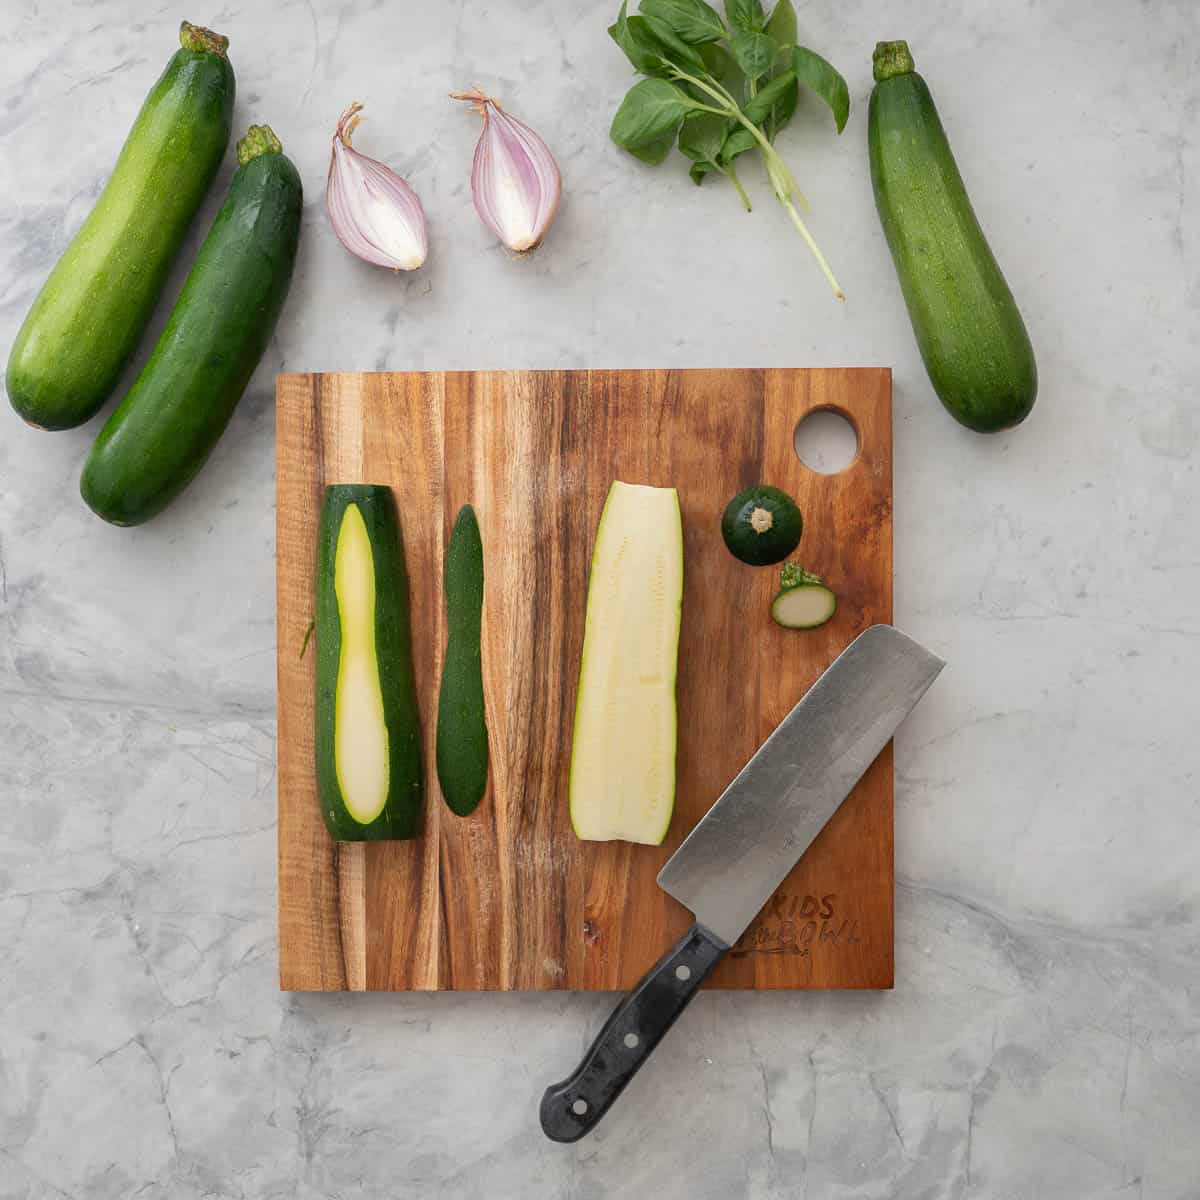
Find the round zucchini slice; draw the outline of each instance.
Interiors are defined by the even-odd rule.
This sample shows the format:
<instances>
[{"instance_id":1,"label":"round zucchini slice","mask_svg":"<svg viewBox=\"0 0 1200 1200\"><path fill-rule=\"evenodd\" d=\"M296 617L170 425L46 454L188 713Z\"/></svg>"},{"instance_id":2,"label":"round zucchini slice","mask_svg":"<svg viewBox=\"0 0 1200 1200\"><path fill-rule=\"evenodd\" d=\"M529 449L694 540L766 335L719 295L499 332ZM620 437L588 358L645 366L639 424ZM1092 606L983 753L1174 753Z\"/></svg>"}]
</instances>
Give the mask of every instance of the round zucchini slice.
<instances>
[{"instance_id":1,"label":"round zucchini slice","mask_svg":"<svg viewBox=\"0 0 1200 1200\"><path fill-rule=\"evenodd\" d=\"M771 615L776 624L789 629L809 629L818 627L828 622L836 612L836 596L826 585L818 584L806 584L781 590L771 604Z\"/></svg>"}]
</instances>

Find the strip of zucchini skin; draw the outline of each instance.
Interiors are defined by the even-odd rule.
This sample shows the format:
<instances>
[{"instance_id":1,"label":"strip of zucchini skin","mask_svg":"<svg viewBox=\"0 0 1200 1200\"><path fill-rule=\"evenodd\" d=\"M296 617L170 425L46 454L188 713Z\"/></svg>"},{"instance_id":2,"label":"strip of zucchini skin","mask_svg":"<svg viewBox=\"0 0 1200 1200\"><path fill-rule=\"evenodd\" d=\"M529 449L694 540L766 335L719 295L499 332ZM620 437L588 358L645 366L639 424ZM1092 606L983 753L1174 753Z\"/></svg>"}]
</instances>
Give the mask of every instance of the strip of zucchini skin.
<instances>
[{"instance_id":1,"label":"strip of zucchini skin","mask_svg":"<svg viewBox=\"0 0 1200 1200\"><path fill-rule=\"evenodd\" d=\"M482 673L482 613L484 598L484 553L478 523L473 507L465 504L459 511L449 540L444 575L448 623L448 635L439 700L436 753L439 784L448 807L459 816L471 815L486 794L489 765L488 739Z\"/></svg>"}]
</instances>

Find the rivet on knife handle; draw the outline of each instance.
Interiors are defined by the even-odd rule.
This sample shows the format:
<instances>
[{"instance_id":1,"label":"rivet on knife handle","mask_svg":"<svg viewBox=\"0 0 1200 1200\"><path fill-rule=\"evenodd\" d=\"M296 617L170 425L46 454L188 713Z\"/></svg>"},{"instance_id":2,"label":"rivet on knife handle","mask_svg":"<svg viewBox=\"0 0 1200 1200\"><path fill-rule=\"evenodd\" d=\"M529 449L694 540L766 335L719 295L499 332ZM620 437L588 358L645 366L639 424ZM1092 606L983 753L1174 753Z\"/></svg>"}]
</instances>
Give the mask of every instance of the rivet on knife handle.
<instances>
[{"instance_id":1,"label":"rivet on knife handle","mask_svg":"<svg viewBox=\"0 0 1200 1200\"><path fill-rule=\"evenodd\" d=\"M540 1119L543 1132L555 1142L574 1142L592 1130L663 1037L729 948L701 925L694 925L675 947L664 956L621 1001L598 1034L575 1072L568 1079L548 1087L541 1100Z\"/></svg>"}]
</instances>

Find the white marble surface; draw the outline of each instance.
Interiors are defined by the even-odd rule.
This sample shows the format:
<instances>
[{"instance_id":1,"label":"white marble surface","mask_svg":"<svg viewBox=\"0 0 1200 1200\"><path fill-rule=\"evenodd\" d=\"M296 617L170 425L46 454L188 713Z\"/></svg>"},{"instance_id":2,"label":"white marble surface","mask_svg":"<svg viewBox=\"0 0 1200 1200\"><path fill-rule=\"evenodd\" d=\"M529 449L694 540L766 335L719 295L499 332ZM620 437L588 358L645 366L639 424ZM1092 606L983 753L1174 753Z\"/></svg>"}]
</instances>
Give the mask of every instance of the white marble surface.
<instances>
[{"instance_id":1,"label":"white marble surface","mask_svg":"<svg viewBox=\"0 0 1200 1200\"><path fill-rule=\"evenodd\" d=\"M1200 1195L1200 704L1200 486L1200 137L1200 10L1189 0L802 4L803 35L848 74L855 112L840 142L815 108L781 139L850 300L839 308L752 169L753 216L721 185L694 190L679 159L654 172L607 142L608 117L630 76L603 31L614 5L543 0L435 5L226 2L215 8L6 0L0 37L0 345L7 346L42 279L96 196L140 100L169 53L182 15L229 34L240 87L236 123L271 122L309 188L299 273L277 337L206 474L166 516L135 532L103 527L77 499L77 472L98 425L50 436L0 413L0 1199L555 1197L1195 1198ZM897 740L897 986L893 994L703 995L594 1137L570 1149L544 1141L535 1119L540 1089L571 1066L610 1002L593 995L301 997L276 992L272 378L279 369L858 363L895 366L897 620L953 664ZM1020 300L1040 356L1042 397L1024 428L989 440L965 433L943 414L924 379L870 198L864 138L872 43L907 36L939 102L980 215ZM475 81L495 90L547 137L561 159L568 199L550 241L531 263L510 262L474 220L467 182L476 124L445 93ZM431 263L410 282L356 264L331 237L321 198L331 126L352 98L369 102L360 145L406 170L432 217Z\"/></svg>"}]
</instances>

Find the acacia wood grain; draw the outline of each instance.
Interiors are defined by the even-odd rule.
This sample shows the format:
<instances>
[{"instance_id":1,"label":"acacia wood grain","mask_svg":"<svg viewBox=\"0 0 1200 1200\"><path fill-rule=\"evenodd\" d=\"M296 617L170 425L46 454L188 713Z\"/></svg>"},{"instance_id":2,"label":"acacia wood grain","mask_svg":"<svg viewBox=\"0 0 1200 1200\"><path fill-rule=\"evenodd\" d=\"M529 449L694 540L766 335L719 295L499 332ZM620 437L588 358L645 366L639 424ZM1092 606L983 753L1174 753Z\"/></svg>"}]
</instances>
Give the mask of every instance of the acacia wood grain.
<instances>
[{"instance_id":1,"label":"acacia wood grain","mask_svg":"<svg viewBox=\"0 0 1200 1200\"><path fill-rule=\"evenodd\" d=\"M655 885L657 870L753 752L839 651L868 625L892 620L891 382L884 369L401 373L280 376L277 386L280 980L286 990L627 988L685 930L691 916ZM317 808L313 770L313 654L300 652L312 619L316 528L326 483L390 483L397 497L409 574L414 650L426 756L426 832L416 841L336 847L329 841ZM684 518L685 584L678 685L679 731L676 810L663 847L578 842L569 825L566 783L591 552L601 507L612 479L677 487ZM892 771L890 745L714 975L708 986L743 988L891 987L893 958ZM478 513L485 551L483 662L491 761L488 794L472 816L457 817L443 804L433 767L438 683L446 633L442 575L444 547L459 507L470 501ZM798 559L828 579L840 598L835 619L815 631L782 631L768 617L779 573L740 565L724 548L719 514L734 491L757 482L773 483L796 497L806 520ZM794 426L807 413L824 407L844 411L859 431L860 455L847 471L824 477L801 465L793 449Z\"/></svg>"}]
</instances>

